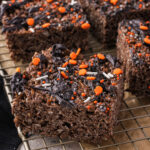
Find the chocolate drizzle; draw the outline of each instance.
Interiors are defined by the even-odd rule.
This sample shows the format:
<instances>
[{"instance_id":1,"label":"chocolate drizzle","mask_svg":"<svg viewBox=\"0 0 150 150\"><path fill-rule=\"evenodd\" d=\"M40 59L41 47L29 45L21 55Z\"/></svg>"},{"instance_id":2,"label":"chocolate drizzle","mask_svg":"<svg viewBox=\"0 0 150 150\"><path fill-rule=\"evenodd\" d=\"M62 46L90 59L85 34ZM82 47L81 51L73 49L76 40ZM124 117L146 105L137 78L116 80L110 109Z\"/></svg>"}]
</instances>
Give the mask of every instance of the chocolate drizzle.
<instances>
[{"instance_id":1,"label":"chocolate drizzle","mask_svg":"<svg viewBox=\"0 0 150 150\"><path fill-rule=\"evenodd\" d=\"M10 83L11 85L12 92L13 94L16 93L22 92L24 90L24 86L25 86L28 80L28 78L23 78L23 76L20 72L16 72L13 76Z\"/></svg>"},{"instance_id":2,"label":"chocolate drizzle","mask_svg":"<svg viewBox=\"0 0 150 150\"><path fill-rule=\"evenodd\" d=\"M60 44L57 44L53 45L52 49L52 53L51 51L53 58L52 56L53 62L57 62L55 63L60 64L63 62L64 62L64 57L69 54L69 51L64 45Z\"/></svg>"},{"instance_id":3,"label":"chocolate drizzle","mask_svg":"<svg viewBox=\"0 0 150 150\"><path fill-rule=\"evenodd\" d=\"M73 107L72 103L69 102L60 97L56 91L54 89L55 88L57 87L53 87L53 89L53 90L43 88L39 87L32 87L34 86L30 87L37 90L46 91L47 91L54 99L55 97L58 102L58 104L59 104L63 107L67 107L72 108ZM66 94L67 96L67 93ZM65 97L64 96L64 98L65 98Z\"/></svg>"},{"instance_id":4,"label":"chocolate drizzle","mask_svg":"<svg viewBox=\"0 0 150 150\"><path fill-rule=\"evenodd\" d=\"M12 3L9 1L8 0L7 4L2 4L1 6L1 10L0 19L5 13L9 13L8 14L15 11L15 9L20 9L21 7L22 6L29 2L33 1L31 0L25 0L22 2L18 2Z\"/></svg>"},{"instance_id":5,"label":"chocolate drizzle","mask_svg":"<svg viewBox=\"0 0 150 150\"><path fill-rule=\"evenodd\" d=\"M53 44L52 51L52 56L55 57L64 57L66 55L65 52L67 49L64 45L60 44L55 44L54 46Z\"/></svg>"},{"instance_id":6,"label":"chocolate drizzle","mask_svg":"<svg viewBox=\"0 0 150 150\"><path fill-rule=\"evenodd\" d=\"M46 57L42 54L40 54L37 56L40 60L40 64L39 65L40 69L46 68L48 65L48 61Z\"/></svg>"}]
</instances>

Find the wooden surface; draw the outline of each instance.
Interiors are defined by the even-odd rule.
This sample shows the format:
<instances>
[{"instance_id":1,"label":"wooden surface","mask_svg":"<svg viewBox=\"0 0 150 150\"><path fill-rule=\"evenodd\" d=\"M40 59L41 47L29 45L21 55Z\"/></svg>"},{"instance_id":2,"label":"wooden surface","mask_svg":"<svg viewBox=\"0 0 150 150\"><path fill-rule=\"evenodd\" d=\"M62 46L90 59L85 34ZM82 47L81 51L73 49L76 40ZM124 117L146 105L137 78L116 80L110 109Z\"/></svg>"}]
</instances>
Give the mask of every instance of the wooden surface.
<instances>
[{"instance_id":1,"label":"wooden surface","mask_svg":"<svg viewBox=\"0 0 150 150\"><path fill-rule=\"evenodd\" d=\"M102 145L100 146L106 146L106 148L101 148L104 150L150 150L150 140L149 142L150 136L150 99L148 98L137 98L129 93L125 92L125 101L122 107L122 110L119 115L119 120L122 120L115 129L115 133L113 137L108 141L104 141ZM0 63L2 67L6 68L5 71L6 71L8 75L12 75L15 71L16 66L21 65L23 64L20 62L15 63L15 62L11 60L9 54L2 54L4 55L0 55ZM44 138L45 142L43 142L43 138L38 137L38 138L33 140L29 140L29 144L31 148L32 149L36 149L47 150L43 148L46 142L47 146L54 144L60 143L59 139ZM49 148L46 149L50 150L81 150L81 145L78 143L71 143L61 146L57 146ZM86 57L87 56L93 54L100 50L100 44L95 40L93 40L93 37L90 37L89 41L92 47L93 47L93 51L85 52ZM3 53L8 53L9 51L6 46L6 42L4 41L5 37L4 35L0 35L0 54ZM82 146L84 150L91 150L97 148L98 150L98 145L92 145L84 143L82 143ZM105 53L109 53L109 52L115 55L115 50L110 51L106 50ZM20 146L19 150L24 150L23 146ZM108 146L108 145L116 143L116 145L114 146ZM7 68L13 66L14 68ZM146 106L141 108L138 108L142 106Z\"/></svg>"}]
</instances>

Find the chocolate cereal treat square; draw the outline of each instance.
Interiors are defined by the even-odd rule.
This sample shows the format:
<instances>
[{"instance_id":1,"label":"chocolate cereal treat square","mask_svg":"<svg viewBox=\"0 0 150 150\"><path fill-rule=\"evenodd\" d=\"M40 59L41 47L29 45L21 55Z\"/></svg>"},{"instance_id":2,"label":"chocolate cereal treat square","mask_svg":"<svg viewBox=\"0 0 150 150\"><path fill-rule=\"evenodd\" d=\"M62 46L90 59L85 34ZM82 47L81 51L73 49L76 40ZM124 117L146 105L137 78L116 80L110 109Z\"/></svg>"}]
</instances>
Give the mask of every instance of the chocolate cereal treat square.
<instances>
[{"instance_id":1,"label":"chocolate cereal treat square","mask_svg":"<svg viewBox=\"0 0 150 150\"><path fill-rule=\"evenodd\" d=\"M83 58L80 54L81 48L70 50L59 44L55 45L42 53L35 53L30 64L24 73L18 67L11 81L12 91L14 93L13 104L13 113L15 117L14 121L17 127L20 127L24 135L37 134L54 137L58 137L62 139L67 139L92 143L98 143L109 138L113 133L114 126L116 125L121 103L123 99L123 89L124 85L123 72L118 61L110 55L98 54L92 56L88 59Z\"/></svg>"},{"instance_id":2,"label":"chocolate cereal treat square","mask_svg":"<svg viewBox=\"0 0 150 150\"><path fill-rule=\"evenodd\" d=\"M132 92L134 94L138 96L150 96L150 23L149 21L137 20L124 20L119 24L118 33L117 47L118 49L117 54L120 61L122 61L124 69L125 69L125 75L126 81L128 84L128 90Z\"/></svg>"},{"instance_id":3,"label":"chocolate cereal treat square","mask_svg":"<svg viewBox=\"0 0 150 150\"><path fill-rule=\"evenodd\" d=\"M24 61L29 61L33 55L35 51L39 52L47 48L56 43L61 43L67 45L68 48L76 48L80 47L82 50L86 50L88 47L88 30L90 26L83 11L81 7L78 3L73 3L68 0L32 0L34 1L28 0L13 0L6 3L7 4L2 4L1 9L1 16L3 25L2 28L2 33L6 33L6 37L8 46L12 58L17 61L21 59Z\"/></svg>"}]
</instances>

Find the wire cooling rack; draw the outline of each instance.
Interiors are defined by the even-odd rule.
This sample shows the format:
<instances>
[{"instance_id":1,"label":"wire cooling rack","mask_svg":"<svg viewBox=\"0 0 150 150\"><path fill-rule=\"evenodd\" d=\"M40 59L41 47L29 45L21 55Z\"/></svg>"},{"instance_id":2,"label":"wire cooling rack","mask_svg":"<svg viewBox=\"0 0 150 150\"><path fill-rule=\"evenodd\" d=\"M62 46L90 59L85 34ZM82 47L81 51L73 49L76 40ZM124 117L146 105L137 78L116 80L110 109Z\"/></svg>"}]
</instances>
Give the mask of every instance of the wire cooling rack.
<instances>
[{"instance_id":1,"label":"wire cooling rack","mask_svg":"<svg viewBox=\"0 0 150 150\"><path fill-rule=\"evenodd\" d=\"M125 96L122 108L119 115L118 124L114 131L114 135L108 140L110 141L104 141L102 145L93 145L71 141L66 140L54 139L53 139L49 137L44 137L36 135L33 136L29 138L24 137L21 132L20 128L18 128L18 133L22 140L23 144L22 149L20 150L150 150L150 98L135 97L135 96L127 92L125 92ZM10 80L15 68L20 66L23 70L27 65L28 64L17 63L13 62L9 56L9 51L6 46L5 40L5 36L0 35L0 73L3 77L4 79L5 87L10 103L12 103L12 94L10 88ZM100 46L99 44L92 40L90 40L90 44L94 47L95 47L92 53L94 53L100 49L95 48ZM112 50L111 53L115 53ZM89 55L90 53L86 54ZM107 50L106 53L108 52Z\"/></svg>"}]
</instances>

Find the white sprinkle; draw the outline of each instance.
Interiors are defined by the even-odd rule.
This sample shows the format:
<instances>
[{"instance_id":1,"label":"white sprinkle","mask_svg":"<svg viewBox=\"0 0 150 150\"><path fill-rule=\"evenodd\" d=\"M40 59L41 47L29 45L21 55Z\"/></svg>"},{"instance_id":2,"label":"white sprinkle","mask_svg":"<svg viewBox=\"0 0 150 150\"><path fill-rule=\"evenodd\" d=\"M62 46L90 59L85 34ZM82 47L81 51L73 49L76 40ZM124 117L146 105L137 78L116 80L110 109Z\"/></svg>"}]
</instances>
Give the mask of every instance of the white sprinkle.
<instances>
[{"instance_id":1,"label":"white sprinkle","mask_svg":"<svg viewBox=\"0 0 150 150\"><path fill-rule=\"evenodd\" d=\"M52 85L50 83L46 83L41 85L44 87L47 87Z\"/></svg>"},{"instance_id":2,"label":"white sprinkle","mask_svg":"<svg viewBox=\"0 0 150 150\"><path fill-rule=\"evenodd\" d=\"M56 69L60 70L64 70L65 72L66 68L60 67L59 67Z\"/></svg>"},{"instance_id":3,"label":"white sprinkle","mask_svg":"<svg viewBox=\"0 0 150 150\"><path fill-rule=\"evenodd\" d=\"M44 75L46 76L42 76L38 78L36 78L36 80L40 80L43 79L48 78L48 75Z\"/></svg>"},{"instance_id":4,"label":"white sprinkle","mask_svg":"<svg viewBox=\"0 0 150 150\"><path fill-rule=\"evenodd\" d=\"M109 73L108 72L108 76L111 78L115 77L114 76L113 74Z\"/></svg>"},{"instance_id":5,"label":"white sprinkle","mask_svg":"<svg viewBox=\"0 0 150 150\"><path fill-rule=\"evenodd\" d=\"M2 1L2 4L7 4L7 1Z\"/></svg>"},{"instance_id":6,"label":"white sprinkle","mask_svg":"<svg viewBox=\"0 0 150 150\"><path fill-rule=\"evenodd\" d=\"M83 102L86 103L89 101L90 101L91 97L89 97Z\"/></svg>"},{"instance_id":7,"label":"white sprinkle","mask_svg":"<svg viewBox=\"0 0 150 150\"><path fill-rule=\"evenodd\" d=\"M50 19L51 16L47 16L47 19Z\"/></svg>"},{"instance_id":8,"label":"white sprinkle","mask_svg":"<svg viewBox=\"0 0 150 150\"><path fill-rule=\"evenodd\" d=\"M73 0L72 0L70 4L71 5L73 5L77 3L77 1Z\"/></svg>"},{"instance_id":9,"label":"white sprinkle","mask_svg":"<svg viewBox=\"0 0 150 150\"><path fill-rule=\"evenodd\" d=\"M36 31L32 28L30 28L29 31L31 31L33 33Z\"/></svg>"},{"instance_id":10,"label":"white sprinkle","mask_svg":"<svg viewBox=\"0 0 150 150\"><path fill-rule=\"evenodd\" d=\"M18 77L17 80L18 81L19 81Z\"/></svg>"},{"instance_id":11,"label":"white sprinkle","mask_svg":"<svg viewBox=\"0 0 150 150\"><path fill-rule=\"evenodd\" d=\"M104 71L103 74L106 78L110 79L110 77L111 76L107 75Z\"/></svg>"},{"instance_id":12,"label":"white sprinkle","mask_svg":"<svg viewBox=\"0 0 150 150\"><path fill-rule=\"evenodd\" d=\"M19 92L18 95L21 95L21 92Z\"/></svg>"},{"instance_id":13,"label":"white sprinkle","mask_svg":"<svg viewBox=\"0 0 150 150\"><path fill-rule=\"evenodd\" d=\"M92 75L97 75L99 73L95 72L88 72L85 74Z\"/></svg>"}]
</instances>

